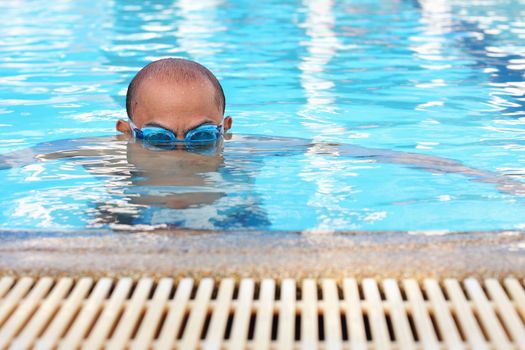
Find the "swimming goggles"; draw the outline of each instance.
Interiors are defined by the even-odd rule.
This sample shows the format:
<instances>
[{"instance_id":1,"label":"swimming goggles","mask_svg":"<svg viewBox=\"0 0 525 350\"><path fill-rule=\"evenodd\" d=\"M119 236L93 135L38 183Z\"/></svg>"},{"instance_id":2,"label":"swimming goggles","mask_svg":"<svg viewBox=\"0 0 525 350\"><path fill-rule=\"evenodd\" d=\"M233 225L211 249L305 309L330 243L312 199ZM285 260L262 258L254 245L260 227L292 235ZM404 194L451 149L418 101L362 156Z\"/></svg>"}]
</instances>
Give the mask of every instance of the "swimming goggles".
<instances>
[{"instance_id":1,"label":"swimming goggles","mask_svg":"<svg viewBox=\"0 0 525 350\"><path fill-rule=\"evenodd\" d=\"M213 125L207 124L199 126L186 132L184 140L179 140L173 131L161 127L151 126L147 126L141 129L136 126L131 120L130 124L132 128L132 133L135 138L140 139L148 143L155 144L193 143L209 143L217 141L223 133L223 125Z\"/></svg>"}]
</instances>

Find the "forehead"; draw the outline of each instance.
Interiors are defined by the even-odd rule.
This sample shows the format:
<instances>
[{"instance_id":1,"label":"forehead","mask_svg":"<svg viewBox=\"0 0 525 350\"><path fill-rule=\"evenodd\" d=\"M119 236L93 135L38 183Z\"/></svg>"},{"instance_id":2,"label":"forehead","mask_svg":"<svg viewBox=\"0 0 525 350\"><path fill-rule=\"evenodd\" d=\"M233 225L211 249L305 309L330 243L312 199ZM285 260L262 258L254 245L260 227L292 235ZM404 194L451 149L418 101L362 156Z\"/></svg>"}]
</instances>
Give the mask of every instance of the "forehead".
<instances>
[{"instance_id":1,"label":"forehead","mask_svg":"<svg viewBox=\"0 0 525 350\"><path fill-rule=\"evenodd\" d=\"M220 111L216 101L216 92L212 83L205 77L197 77L193 79L183 80L176 80L168 77L158 76L152 76L144 79L138 86L135 94L134 103L150 111L165 113L176 113L179 115L199 115L214 116Z\"/></svg>"}]
</instances>

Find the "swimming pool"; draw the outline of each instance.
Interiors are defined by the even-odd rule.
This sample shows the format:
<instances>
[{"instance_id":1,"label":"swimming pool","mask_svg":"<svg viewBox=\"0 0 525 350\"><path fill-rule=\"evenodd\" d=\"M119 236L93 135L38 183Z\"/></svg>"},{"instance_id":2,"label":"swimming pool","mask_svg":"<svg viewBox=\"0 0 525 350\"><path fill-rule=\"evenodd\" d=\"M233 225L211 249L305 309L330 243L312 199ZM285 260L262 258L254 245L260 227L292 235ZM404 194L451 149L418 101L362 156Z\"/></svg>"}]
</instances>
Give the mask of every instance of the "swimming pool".
<instances>
[{"instance_id":1,"label":"swimming pool","mask_svg":"<svg viewBox=\"0 0 525 350\"><path fill-rule=\"evenodd\" d=\"M521 1L340 1L320 0L300 2L196 1L169 2L75 1L0 3L1 34L0 47L0 152L3 156L0 193L0 229L146 229L170 227L210 230L247 229L278 230L432 230L436 232L513 229L525 229L524 153L525 93L525 3ZM152 151L113 137L115 120L125 117L124 98L129 80L146 62L168 56L191 58L209 67L221 79L227 98L226 113L234 117L233 139L225 142L223 157L212 158L199 154L174 155Z\"/></svg>"}]
</instances>

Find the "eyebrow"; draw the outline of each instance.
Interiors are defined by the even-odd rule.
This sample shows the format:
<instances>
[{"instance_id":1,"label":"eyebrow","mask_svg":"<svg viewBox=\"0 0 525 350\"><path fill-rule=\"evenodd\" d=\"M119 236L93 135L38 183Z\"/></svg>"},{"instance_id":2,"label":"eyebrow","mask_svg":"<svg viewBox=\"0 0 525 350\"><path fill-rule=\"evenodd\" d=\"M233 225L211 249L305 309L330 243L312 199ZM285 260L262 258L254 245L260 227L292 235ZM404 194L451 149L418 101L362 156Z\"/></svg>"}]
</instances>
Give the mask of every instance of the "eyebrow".
<instances>
[{"instance_id":1,"label":"eyebrow","mask_svg":"<svg viewBox=\"0 0 525 350\"><path fill-rule=\"evenodd\" d=\"M153 123L147 123L143 126L148 127L148 126L151 127L157 127L168 130L172 131L172 130L165 126L155 122L151 122Z\"/></svg>"}]
</instances>

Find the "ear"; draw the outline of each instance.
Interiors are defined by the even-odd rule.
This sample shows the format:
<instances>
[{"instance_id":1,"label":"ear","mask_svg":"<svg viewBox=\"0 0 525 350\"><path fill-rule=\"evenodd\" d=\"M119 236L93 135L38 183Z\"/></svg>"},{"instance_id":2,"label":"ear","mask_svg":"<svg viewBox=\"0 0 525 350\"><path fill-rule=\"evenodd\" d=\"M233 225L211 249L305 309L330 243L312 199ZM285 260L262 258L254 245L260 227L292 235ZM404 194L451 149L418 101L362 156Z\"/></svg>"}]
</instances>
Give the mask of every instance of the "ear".
<instances>
[{"instance_id":1,"label":"ear","mask_svg":"<svg viewBox=\"0 0 525 350\"><path fill-rule=\"evenodd\" d=\"M224 130L227 131L232 127L233 120L232 120L231 116L228 116L224 118L223 122Z\"/></svg>"},{"instance_id":2,"label":"ear","mask_svg":"<svg viewBox=\"0 0 525 350\"><path fill-rule=\"evenodd\" d=\"M131 134L131 127L129 123L129 122L122 120L118 120L116 124L116 130L117 130L122 133L127 134Z\"/></svg>"}]
</instances>

